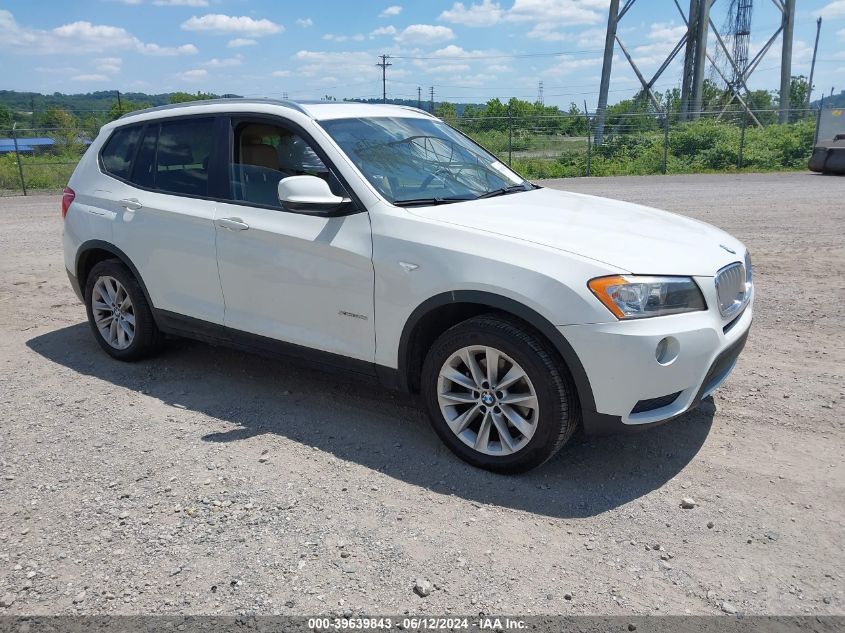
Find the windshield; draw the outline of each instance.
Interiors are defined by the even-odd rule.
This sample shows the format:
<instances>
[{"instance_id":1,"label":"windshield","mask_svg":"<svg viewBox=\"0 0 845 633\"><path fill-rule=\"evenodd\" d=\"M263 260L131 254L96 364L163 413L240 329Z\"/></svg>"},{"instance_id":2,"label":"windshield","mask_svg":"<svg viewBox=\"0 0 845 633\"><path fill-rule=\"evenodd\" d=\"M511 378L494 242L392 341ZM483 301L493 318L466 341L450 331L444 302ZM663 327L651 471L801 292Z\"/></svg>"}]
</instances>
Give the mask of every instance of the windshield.
<instances>
[{"instance_id":1,"label":"windshield","mask_svg":"<svg viewBox=\"0 0 845 633\"><path fill-rule=\"evenodd\" d=\"M351 159L374 187L389 201L398 205L426 204L452 202L532 189L534 187L482 148L443 122L434 119L412 118L376 117L343 119L324 121L320 124Z\"/></svg>"}]
</instances>

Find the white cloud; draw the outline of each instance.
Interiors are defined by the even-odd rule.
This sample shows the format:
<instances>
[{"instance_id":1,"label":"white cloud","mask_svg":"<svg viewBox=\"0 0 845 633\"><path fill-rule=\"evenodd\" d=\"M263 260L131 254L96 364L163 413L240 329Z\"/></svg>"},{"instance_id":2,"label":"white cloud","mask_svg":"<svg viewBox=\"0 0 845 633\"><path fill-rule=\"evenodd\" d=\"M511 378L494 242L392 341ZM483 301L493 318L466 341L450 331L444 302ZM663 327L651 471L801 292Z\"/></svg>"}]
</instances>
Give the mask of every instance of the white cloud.
<instances>
[{"instance_id":1,"label":"white cloud","mask_svg":"<svg viewBox=\"0 0 845 633\"><path fill-rule=\"evenodd\" d=\"M398 5L393 5L386 8L377 16L382 18L396 16L400 14L402 10L402 7Z\"/></svg>"},{"instance_id":2,"label":"white cloud","mask_svg":"<svg viewBox=\"0 0 845 633\"><path fill-rule=\"evenodd\" d=\"M515 21L550 22L565 25L590 24L600 22L606 13L608 4L606 0L514 0L514 4L508 13L508 20Z\"/></svg>"},{"instance_id":3,"label":"white cloud","mask_svg":"<svg viewBox=\"0 0 845 633\"><path fill-rule=\"evenodd\" d=\"M212 68L224 68L240 66L243 62L243 55L236 55L232 57L220 59L221 58L214 58L203 64L205 67Z\"/></svg>"},{"instance_id":4,"label":"white cloud","mask_svg":"<svg viewBox=\"0 0 845 633\"><path fill-rule=\"evenodd\" d=\"M177 74L177 77L185 81L198 81L203 79L208 76L208 71L205 69L191 69L193 70L188 70L181 73Z\"/></svg>"},{"instance_id":5,"label":"white cloud","mask_svg":"<svg viewBox=\"0 0 845 633\"><path fill-rule=\"evenodd\" d=\"M227 44L227 48L236 48L250 46L257 44L257 40L248 38L237 38L230 40Z\"/></svg>"},{"instance_id":6,"label":"white cloud","mask_svg":"<svg viewBox=\"0 0 845 633\"><path fill-rule=\"evenodd\" d=\"M563 41L569 39L570 36L557 30L559 27L557 24L545 22L534 24L534 27L526 34L528 38L537 39L545 41Z\"/></svg>"},{"instance_id":7,"label":"white cloud","mask_svg":"<svg viewBox=\"0 0 845 633\"><path fill-rule=\"evenodd\" d=\"M503 54L495 50L466 50L459 46L451 44L431 52L430 57L445 59L469 59L495 56Z\"/></svg>"},{"instance_id":8,"label":"white cloud","mask_svg":"<svg viewBox=\"0 0 845 633\"><path fill-rule=\"evenodd\" d=\"M296 25L302 28L307 28L313 26L313 20L310 18L301 18L296 20Z\"/></svg>"},{"instance_id":9,"label":"white cloud","mask_svg":"<svg viewBox=\"0 0 845 633\"><path fill-rule=\"evenodd\" d=\"M271 76L276 77L286 77L290 76L291 72L288 70L276 70L278 71L272 71Z\"/></svg>"},{"instance_id":10,"label":"white cloud","mask_svg":"<svg viewBox=\"0 0 845 633\"><path fill-rule=\"evenodd\" d=\"M640 45L633 48L631 54L637 64L641 66L649 66L661 64L687 30L687 26L670 23L657 22L650 25L648 36L649 44Z\"/></svg>"},{"instance_id":11,"label":"white cloud","mask_svg":"<svg viewBox=\"0 0 845 633\"><path fill-rule=\"evenodd\" d=\"M114 74L120 72L122 63L122 59L118 57L108 57L104 58L99 58L94 60L96 69L102 73Z\"/></svg>"},{"instance_id":12,"label":"white cloud","mask_svg":"<svg viewBox=\"0 0 845 633\"><path fill-rule=\"evenodd\" d=\"M430 66L425 66L426 72L437 75L438 74L444 74L453 75L459 73L471 71L471 67L469 64L453 63L447 63L445 64L441 64Z\"/></svg>"},{"instance_id":13,"label":"white cloud","mask_svg":"<svg viewBox=\"0 0 845 633\"><path fill-rule=\"evenodd\" d=\"M603 46L606 36L606 30L603 28L591 28L580 32L577 36L577 46L584 48L594 48Z\"/></svg>"},{"instance_id":14,"label":"white cloud","mask_svg":"<svg viewBox=\"0 0 845 633\"><path fill-rule=\"evenodd\" d=\"M390 35L394 35L398 32L395 27L391 25L377 28L370 32L369 36L371 39L379 36Z\"/></svg>"},{"instance_id":15,"label":"white cloud","mask_svg":"<svg viewBox=\"0 0 845 633\"><path fill-rule=\"evenodd\" d=\"M473 4L468 7L462 2L458 2L454 3L451 9L443 11L440 15L438 19L442 21L473 27L483 27L495 25L502 20L505 13L502 9L500 4L489 0L482 0L481 4Z\"/></svg>"},{"instance_id":16,"label":"white cloud","mask_svg":"<svg viewBox=\"0 0 845 633\"><path fill-rule=\"evenodd\" d=\"M405 44L427 44L451 40L455 37L454 33L451 29L447 27L424 24L415 24L407 27L395 38L398 42Z\"/></svg>"},{"instance_id":17,"label":"white cloud","mask_svg":"<svg viewBox=\"0 0 845 633\"><path fill-rule=\"evenodd\" d=\"M189 44L176 47L163 47L156 44L139 44L138 51L143 54L153 56L168 56L191 55L198 53L198 49L193 44Z\"/></svg>"},{"instance_id":18,"label":"white cloud","mask_svg":"<svg viewBox=\"0 0 845 633\"><path fill-rule=\"evenodd\" d=\"M71 77L71 81L90 82L97 82L106 81L110 78L103 74L79 74Z\"/></svg>"},{"instance_id":19,"label":"white cloud","mask_svg":"<svg viewBox=\"0 0 845 633\"><path fill-rule=\"evenodd\" d=\"M322 35L322 39L328 41L342 42L351 41L363 41L366 37L362 34L357 34L349 36L345 35L337 35L330 33Z\"/></svg>"},{"instance_id":20,"label":"white cloud","mask_svg":"<svg viewBox=\"0 0 845 633\"><path fill-rule=\"evenodd\" d=\"M182 30L195 31L201 31L217 33L236 33L256 37L279 33L284 31L284 27L265 18L257 20L247 16L232 16L221 14L207 14L201 17L193 16L181 24Z\"/></svg>"},{"instance_id":21,"label":"white cloud","mask_svg":"<svg viewBox=\"0 0 845 633\"><path fill-rule=\"evenodd\" d=\"M163 47L154 43L145 43L122 27L106 25L96 25L86 21L78 21L60 26L50 30L31 29L18 24L11 12L0 9L0 47L9 47L12 51L33 54L55 54L60 55L102 53L113 50L134 50L144 55L167 56L194 54L198 52L194 45L189 44L173 47Z\"/></svg>"},{"instance_id":22,"label":"white cloud","mask_svg":"<svg viewBox=\"0 0 845 633\"><path fill-rule=\"evenodd\" d=\"M346 76L374 76L375 69L373 56L369 53L363 52L333 52L300 50L293 56L293 60L300 65L297 70L299 75L306 77L319 77L325 75L327 68L331 68L333 73L337 73Z\"/></svg>"},{"instance_id":23,"label":"white cloud","mask_svg":"<svg viewBox=\"0 0 845 633\"><path fill-rule=\"evenodd\" d=\"M845 0L834 0L814 13L818 16L829 19L833 19L845 17Z\"/></svg>"},{"instance_id":24,"label":"white cloud","mask_svg":"<svg viewBox=\"0 0 845 633\"><path fill-rule=\"evenodd\" d=\"M153 4L159 6L175 6L198 7L205 7L209 6L208 0L153 0Z\"/></svg>"},{"instance_id":25,"label":"white cloud","mask_svg":"<svg viewBox=\"0 0 845 633\"><path fill-rule=\"evenodd\" d=\"M560 77L566 75L583 68L587 68L601 65L603 61L601 57L591 58L578 58L568 55L562 55L556 58L556 63L545 71L544 75Z\"/></svg>"}]
</instances>

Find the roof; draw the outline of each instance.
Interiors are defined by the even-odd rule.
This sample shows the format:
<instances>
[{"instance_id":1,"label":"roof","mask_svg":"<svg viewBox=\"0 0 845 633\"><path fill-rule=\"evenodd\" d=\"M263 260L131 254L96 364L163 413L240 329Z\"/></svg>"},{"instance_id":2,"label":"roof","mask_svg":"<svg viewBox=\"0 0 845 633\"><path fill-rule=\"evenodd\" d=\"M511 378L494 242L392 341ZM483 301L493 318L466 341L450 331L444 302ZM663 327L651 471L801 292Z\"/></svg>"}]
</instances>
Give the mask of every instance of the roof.
<instances>
[{"instance_id":1,"label":"roof","mask_svg":"<svg viewBox=\"0 0 845 633\"><path fill-rule=\"evenodd\" d=\"M223 112L235 105L239 111L248 110L248 106L260 106L261 111L266 111L267 106L287 108L316 120L362 117L391 116L430 118L432 115L416 108L405 106L386 104L373 104L353 102L298 102L283 100L244 98L220 98L222 99L200 100L161 106L130 112L120 117L122 119L162 112L169 112L189 108L196 110L208 109L214 112Z\"/></svg>"}]
</instances>

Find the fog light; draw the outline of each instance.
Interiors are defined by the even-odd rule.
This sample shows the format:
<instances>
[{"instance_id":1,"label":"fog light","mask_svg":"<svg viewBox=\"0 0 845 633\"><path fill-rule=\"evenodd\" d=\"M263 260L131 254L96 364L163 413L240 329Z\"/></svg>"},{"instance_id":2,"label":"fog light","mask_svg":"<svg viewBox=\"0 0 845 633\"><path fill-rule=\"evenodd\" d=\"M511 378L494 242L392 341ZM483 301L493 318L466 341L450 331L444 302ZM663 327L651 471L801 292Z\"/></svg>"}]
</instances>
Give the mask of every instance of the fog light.
<instances>
[{"instance_id":1,"label":"fog light","mask_svg":"<svg viewBox=\"0 0 845 633\"><path fill-rule=\"evenodd\" d=\"M680 349L680 345L677 339L673 337L665 337L658 342L655 352L655 357L658 363L665 366L671 364L678 356Z\"/></svg>"}]
</instances>

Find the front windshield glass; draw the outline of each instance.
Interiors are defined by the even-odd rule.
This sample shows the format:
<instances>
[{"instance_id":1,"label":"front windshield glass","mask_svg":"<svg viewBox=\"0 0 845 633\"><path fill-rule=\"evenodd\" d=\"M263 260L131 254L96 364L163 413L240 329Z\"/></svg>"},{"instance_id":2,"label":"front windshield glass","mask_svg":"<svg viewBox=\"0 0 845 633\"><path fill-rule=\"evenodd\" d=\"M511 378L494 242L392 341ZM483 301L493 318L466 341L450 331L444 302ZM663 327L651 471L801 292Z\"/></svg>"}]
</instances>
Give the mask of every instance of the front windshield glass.
<instances>
[{"instance_id":1,"label":"front windshield glass","mask_svg":"<svg viewBox=\"0 0 845 633\"><path fill-rule=\"evenodd\" d=\"M374 187L387 199L396 205L403 205L451 202L531 189L532 185L526 181L482 148L443 122L434 119L414 118L375 117L331 120L321 122L322 126L351 159Z\"/></svg>"}]
</instances>

